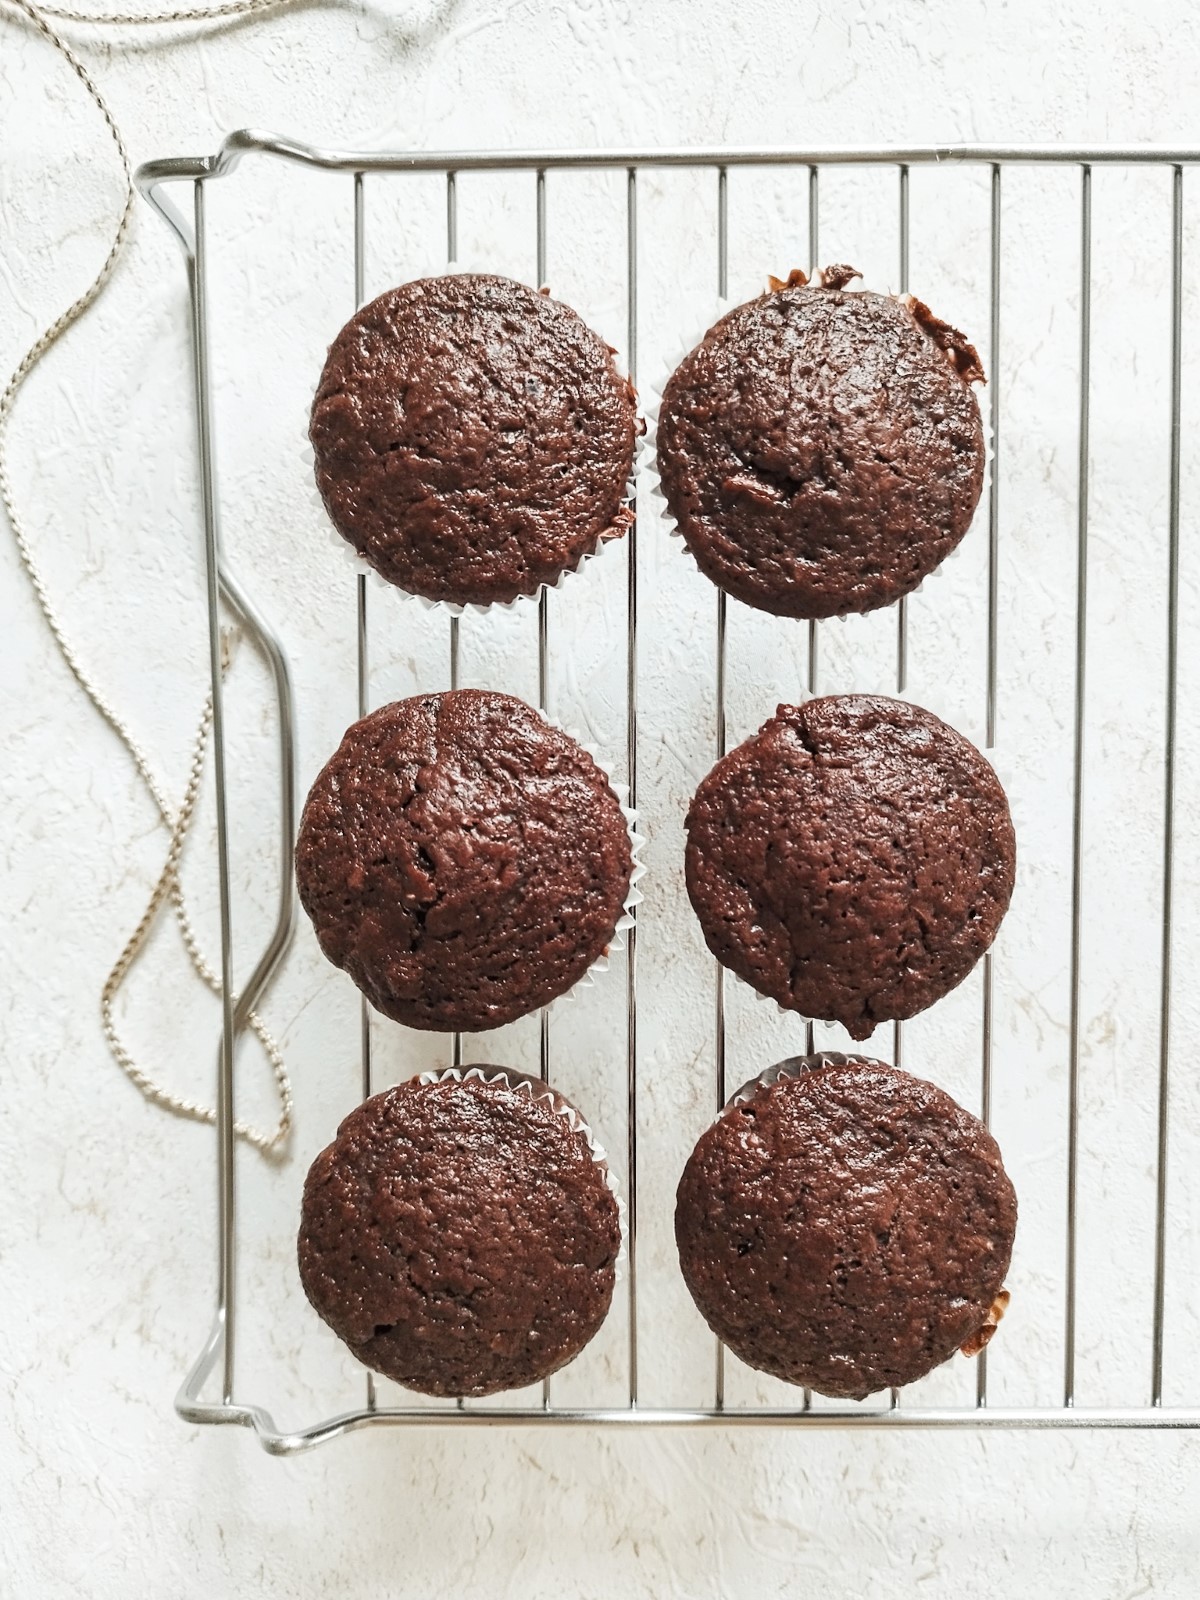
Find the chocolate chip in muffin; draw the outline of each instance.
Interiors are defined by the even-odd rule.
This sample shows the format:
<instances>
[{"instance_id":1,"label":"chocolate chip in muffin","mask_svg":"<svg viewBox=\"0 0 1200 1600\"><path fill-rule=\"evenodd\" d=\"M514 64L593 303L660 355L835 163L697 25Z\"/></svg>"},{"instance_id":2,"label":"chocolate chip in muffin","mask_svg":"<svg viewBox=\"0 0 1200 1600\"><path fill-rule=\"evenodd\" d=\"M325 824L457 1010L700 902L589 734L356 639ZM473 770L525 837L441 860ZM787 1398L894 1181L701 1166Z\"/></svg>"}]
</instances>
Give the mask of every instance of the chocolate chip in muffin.
<instances>
[{"instance_id":1,"label":"chocolate chip in muffin","mask_svg":"<svg viewBox=\"0 0 1200 1600\"><path fill-rule=\"evenodd\" d=\"M303 1287L314 1308L361 1362L404 1386L438 1396L480 1396L542 1380L574 1358L602 1325L610 1303L621 1236L618 1208L604 1168L567 1102L535 1081L487 1065L429 1083L414 1079L367 1100L342 1122L335 1140L315 1160L305 1181L297 1256Z\"/></svg>"},{"instance_id":2,"label":"chocolate chip in muffin","mask_svg":"<svg viewBox=\"0 0 1200 1600\"><path fill-rule=\"evenodd\" d=\"M302 816L295 863L300 897L326 957L349 974L378 1011L420 1029L480 1031L506 1024L567 992L607 949L621 919L633 869L629 831L619 800L603 771L574 739L513 696L475 689L410 698L383 707L352 726L314 784Z\"/></svg>"},{"instance_id":3,"label":"chocolate chip in muffin","mask_svg":"<svg viewBox=\"0 0 1200 1600\"><path fill-rule=\"evenodd\" d=\"M786 617L817 618L873 610L911 592L959 544L970 524L983 487L985 451L979 409L970 384L984 377L973 347L918 300L845 289L856 269L831 267L814 286L800 272L724 316L671 375L664 392L658 428L657 464L669 509L699 568L715 583L748 605Z\"/></svg>"},{"instance_id":4,"label":"chocolate chip in muffin","mask_svg":"<svg viewBox=\"0 0 1200 1600\"><path fill-rule=\"evenodd\" d=\"M427 599L463 605L507 602L554 583L606 539L620 536L633 518L625 503L638 423L633 385L618 373L611 349L568 307L515 281L494 275L460 274L408 282L370 302L347 323L331 346L314 402L310 427L319 490L336 530L388 581Z\"/></svg>"},{"instance_id":5,"label":"chocolate chip in muffin","mask_svg":"<svg viewBox=\"0 0 1200 1600\"><path fill-rule=\"evenodd\" d=\"M758 733L724 757L700 784L687 815L686 882L691 901L712 954L757 990L809 1018L840 1022L855 1039L866 1039L879 1022L912 1017L946 994L965 978L995 937L1013 891L1016 845L1007 800L993 769L975 747L934 715L906 702L876 696L838 695L780 708Z\"/></svg>"},{"instance_id":6,"label":"chocolate chip in muffin","mask_svg":"<svg viewBox=\"0 0 1200 1600\"><path fill-rule=\"evenodd\" d=\"M1016 1199L995 1141L984 1126L938 1087L878 1061L830 1054L787 1061L738 1094L696 1144L678 1186L675 1226L681 1269L696 1305L714 1332L748 1365L826 1396L857 1399L920 1379L960 1348L973 1355L989 1340L1009 1298L1002 1287L1010 1262L1016 1223Z\"/></svg>"}]
</instances>

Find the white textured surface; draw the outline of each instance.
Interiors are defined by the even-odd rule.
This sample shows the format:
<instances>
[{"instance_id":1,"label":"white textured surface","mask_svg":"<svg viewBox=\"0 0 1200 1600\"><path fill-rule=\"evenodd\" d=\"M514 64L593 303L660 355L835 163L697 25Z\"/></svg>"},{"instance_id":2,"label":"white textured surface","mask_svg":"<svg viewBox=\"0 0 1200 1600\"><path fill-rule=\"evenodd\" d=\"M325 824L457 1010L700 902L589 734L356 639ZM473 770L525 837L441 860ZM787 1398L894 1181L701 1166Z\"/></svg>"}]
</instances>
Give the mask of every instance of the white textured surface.
<instances>
[{"instance_id":1,"label":"white textured surface","mask_svg":"<svg viewBox=\"0 0 1200 1600\"><path fill-rule=\"evenodd\" d=\"M14 1597L421 1595L607 1596L926 1595L1191 1596L1200 1562L1200 1442L1183 1436L1007 1436L802 1433L374 1433L278 1463L243 1433L185 1429L170 1400L207 1327L212 1288L212 1135L145 1108L106 1059L95 1011L101 979L139 911L165 844L116 744L72 690L1 539L6 947L1 1155L4 1170L0 1565ZM1070 3L626 4L418 0L399 21L384 7L304 7L264 23L87 51L139 158L212 149L227 129L251 123L333 144L410 146L1037 138L1200 141L1192 78L1200 28L1183 0L1139 8ZM1140 1403L1148 1380L1165 518L1167 182L1097 175L1094 495L1079 1400ZM1022 885L997 953L996 1120L1023 1202L1013 1310L992 1350L996 1400L1055 1402L1059 1385L1078 249L1075 175L1015 173L1006 181L1001 721L998 753L1022 828ZM181 265L166 232L143 209L132 249L101 309L32 384L18 428L17 481L67 621L176 790L204 688L205 651ZM214 331L227 538L298 658L305 780L353 712L352 605L293 469L316 363L351 299L347 185L251 163L210 200L217 252ZM644 1396L702 1401L712 1353L670 1263L670 1200L681 1159L711 1110L710 973L677 884L683 802L712 757L711 592L649 520L643 529L643 811L650 840L643 941ZM238 1385L295 1423L355 1399L358 1382L298 1300L288 1239L302 1169L353 1094L355 1006L304 930L267 1013L289 1051L299 1100L294 1154L280 1173L243 1159L246 1313ZM50 51L0 13L0 368L75 293L100 260L118 190L94 114ZM1193 732L1181 751L1179 980L1168 1400L1198 1402L1196 995L1197 747ZM715 291L711 182L664 174L643 182L643 372L704 315ZM556 599L553 627L576 648L554 671L553 710L619 755L624 556L611 550ZM959 560L912 605L913 696L980 738L984 549L978 526ZM985 180L978 174L913 172L913 288L986 342ZM623 190L616 178L551 186L550 278L619 340ZM136 980L126 1024L177 1087L206 1091L217 1013L185 983L174 933L165 930ZM245 650L234 667L234 739L241 815L239 931L249 944L271 903L268 735L258 668ZM615 1154L621 1147L621 961L555 1028L556 1075ZM731 182L733 295L807 255L805 195L779 176ZM875 288L894 282L894 176L874 173L824 183L821 256L856 262ZM802 683L795 634L731 606L731 737L740 738ZM443 249L441 191L416 180L371 191L369 288L382 288ZM445 680L444 622L373 594L375 699ZM462 249L530 277L532 185L461 181ZM978 981L974 979L907 1038L906 1062L978 1102ZM464 623L464 679L536 693L529 614ZM888 687L891 619L824 629L826 687ZM731 1086L796 1047L797 1027L731 986ZM1198 723L1194 452L1186 458L1182 726ZM620 1306L594 1351L561 1380L563 1396L616 1399L622 1384ZM186 869L212 945L211 810ZM383 1076L434 1062L438 1043L392 1036L379 1045ZM510 1065L528 1065L535 1035L525 1025L488 1049ZM929 1396L956 1403L971 1391L961 1362L929 1381ZM267 1109L258 1066L247 1053L248 1103ZM1193 273L1186 306L1193 344L1200 335ZM759 1388L734 1370L735 1399Z\"/></svg>"}]
</instances>

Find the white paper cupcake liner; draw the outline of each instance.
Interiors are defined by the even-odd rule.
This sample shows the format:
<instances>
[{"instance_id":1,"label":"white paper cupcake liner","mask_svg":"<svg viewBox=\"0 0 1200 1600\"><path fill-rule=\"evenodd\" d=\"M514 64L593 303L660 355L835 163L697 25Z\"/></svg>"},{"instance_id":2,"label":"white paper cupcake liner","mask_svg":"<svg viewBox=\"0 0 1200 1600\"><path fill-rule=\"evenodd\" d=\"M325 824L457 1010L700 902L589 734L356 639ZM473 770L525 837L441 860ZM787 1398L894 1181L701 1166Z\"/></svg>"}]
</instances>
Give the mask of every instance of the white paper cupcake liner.
<instances>
[{"instance_id":1,"label":"white paper cupcake liner","mask_svg":"<svg viewBox=\"0 0 1200 1600\"><path fill-rule=\"evenodd\" d=\"M614 780L611 768L601 757L596 747L582 739L578 732L548 713L538 712L544 721L564 733L583 749L603 774L618 801L629 839L632 864L630 879L622 911L609 944L570 989L549 1003L551 1008L573 999L580 991L592 988L598 977L609 970L611 954L625 950L625 942L621 935L635 925L635 909L645 897L638 885L648 870L639 856L647 840L637 830L638 813L628 806L629 787Z\"/></svg>"},{"instance_id":2,"label":"white paper cupcake liner","mask_svg":"<svg viewBox=\"0 0 1200 1600\"><path fill-rule=\"evenodd\" d=\"M756 1002L773 1008L779 1015L794 1020L807 1027L816 1025L831 1026L837 1025L832 1019L809 1016L791 1007L785 1006L773 996L760 990L752 983L731 968L724 968L725 972L752 995Z\"/></svg>"},{"instance_id":3,"label":"white paper cupcake liner","mask_svg":"<svg viewBox=\"0 0 1200 1600\"><path fill-rule=\"evenodd\" d=\"M807 1071L827 1065L871 1065L877 1059L863 1054L820 1050L803 1056L789 1058L772 1066L749 1080L730 1096L714 1120L718 1122L733 1109L752 1100L761 1089L767 1088L781 1080L792 1080L803 1077Z\"/></svg>"},{"instance_id":4,"label":"white paper cupcake liner","mask_svg":"<svg viewBox=\"0 0 1200 1600\"><path fill-rule=\"evenodd\" d=\"M617 1205L620 1245L614 1262L615 1284L621 1281L627 1256L626 1207L606 1151L596 1138L589 1124L575 1106L540 1078L508 1068L469 1066L461 1068L432 1069L418 1075L416 1082L429 1086L443 1081L499 1083L534 1100L544 1100L566 1121L572 1132L582 1134L588 1146L593 1161L601 1170L605 1183Z\"/></svg>"},{"instance_id":5,"label":"white paper cupcake liner","mask_svg":"<svg viewBox=\"0 0 1200 1600\"><path fill-rule=\"evenodd\" d=\"M697 571L701 571L667 502L657 461L657 441L662 401L667 383L681 362L701 343L713 326L738 305L746 302L718 296L711 304L707 318L702 327L690 323L691 335L680 334L672 341L666 365L655 374L645 391L644 409L646 429L641 441L641 468L654 508L666 526L669 537L678 540L683 553ZM946 563L958 556L967 535L963 538L915 588L895 600L866 613L848 612L834 617L815 619L819 622L837 621L844 624L848 616L868 615L889 610L901 600L922 592L927 581L941 576ZM991 462L990 445L985 431L985 490ZM770 292L772 282L780 283L770 278L761 292ZM894 295L897 300L907 302L912 296ZM807 618L783 619L803 624Z\"/></svg>"},{"instance_id":6,"label":"white paper cupcake liner","mask_svg":"<svg viewBox=\"0 0 1200 1600\"><path fill-rule=\"evenodd\" d=\"M482 616L492 610L507 612L529 602L536 604L544 591L561 589L568 578L579 573L610 544L620 544L628 528L615 536L610 529L602 530L592 547L582 553L575 565L564 569L554 580L507 601L462 604L416 595L389 581L373 567L335 527L317 487L315 477L315 454L308 435L306 420L300 454L308 497L313 507L319 511L331 545L357 576L369 577L383 591L419 604L422 608L456 618L468 613ZM636 510L637 477L640 451L648 424L635 391L635 444L621 506L622 510ZM427 277L494 273L496 269L461 261L442 261L404 281L415 281ZM622 353L602 334L596 333L609 350L619 376L627 379L630 371Z\"/></svg>"},{"instance_id":7,"label":"white paper cupcake liner","mask_svg":"<svg viewBox=\"0 0 1200 1600\"><path fill-rule=\"evenodd\" d=\"M1014 770L1009 760L992 748L979 751L991 766L1004 792L1008 805L1016 842L1016 872L1012 900L990 949L995 949L1003 934L1004 927L1022 885L1023 838L1030 838L1027 818L1022 804Z\"/></svg>"}]
</instances>

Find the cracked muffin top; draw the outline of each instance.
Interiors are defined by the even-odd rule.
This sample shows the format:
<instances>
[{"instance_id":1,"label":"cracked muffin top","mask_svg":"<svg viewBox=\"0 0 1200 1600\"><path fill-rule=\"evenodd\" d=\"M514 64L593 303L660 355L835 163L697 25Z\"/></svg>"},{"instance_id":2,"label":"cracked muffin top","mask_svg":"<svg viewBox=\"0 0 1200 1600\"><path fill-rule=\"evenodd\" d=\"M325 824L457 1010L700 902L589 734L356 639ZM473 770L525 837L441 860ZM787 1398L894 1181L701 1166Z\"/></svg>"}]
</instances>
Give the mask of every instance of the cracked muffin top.
<instances>
[{"instance_id":1,"label":"cracked muffin top","mask_svg":"<svg viewBox=\"0 0 1200 1600\"><path fill-rule=\"evenodd\" d=\"M616 369L612 351L569 307L515 281L493 275L457 274L405 283L366 305L340 331L329 352L312 409L309 435L315 452L317 485L333 524L364 560L392 584L430 600L461 604L507 602L554 582L606 538L621 536L633 516L624 504L638 425L634 388Z\"/></svg>"},{"instance_id":2,"label":"cracked muffin top","mask_svg":"<svg viewBox=\"0 0 1200 1600\"><path fill-rule=\"evenodd\" d=\"M601 1326L611 1301L621 1234L617 1201L572 1108L541 1084L446 1078L431 1083L413 1079L364 1102L341 1123L336 1138L315 1160L305 1181L298 1244L300 1278L312 1306L361 1362L408 1388L440 1396L479 1396L539 1381L572 1360ZM502 1069L487 1066L468 1070L493 1075Z\"/></svg>"},{"instance_id":3,"label":"cracked muffin top","mask_svg":"<svg viewBox=\"0 0 1200 1600\"><path fill-rule=\"evenodd\" d=\"M855 269L831 266L813 287L797 272L762 296L728 312L680 364L666 384L658 427L657 464L669 509L702 573L746 604L783 616L813 618L869 611L909 594L959 544L971 522L983 485L985 454L979 408L970 384L984 377L975 349L918 300L844 289Z\"/></svg>"},{"instance_id":4,"label":"cracked muffin top","mask_svg":"<svg viewBox=\"0 0 1200 1600\"><path fill-rule=\"evenodd\" d=\"M938 1087L878 1061L830 1054L783 1062L739 1094L698 1141L679 1183L675 1224L681 1269L696 1305L715 1333L747 1364L828 1396L855 1399L921 1378L960 1348L973 1355L988 1342L1009 1298L1003 1288L1016 1228L1016 1199L995 1141L984 1126Z\"/></svg>"},{"instance_id":5,"label":"cracked muffin top","mask_svg":"<svg viewBox=\"0 0 1200 1600\"><path fill-rule=\"evenodd\" d=\"M603 771L574 739L513 696L474 689L414 697L382 707L352 726L314 784L303 811L295 856L299 895L327 959L347 972L379 1012L418 1029L482 1031L510 1022L567 992L607 949L622 915L633 866L628 827L618 798Z\"/></svg>"},{"instance_id":6,"label":"cracked muffin top","mask_svg":"<svg viewBox=\"0 0 1200 1600\"><path fill-rule=\"evenodd\" d=\"M1014 886L1016 845L1006 796L991 766L971 743L930 713L909 703L876 696L838 695L780 708L762 729L716 764L697 790L687 816L686 881L691 901L712 954L755 989L809 1018L841 1023L855 1039L866 1039L880 1022L913 1017L963 981L997 934Z\"/></svg>"}]
</instances>

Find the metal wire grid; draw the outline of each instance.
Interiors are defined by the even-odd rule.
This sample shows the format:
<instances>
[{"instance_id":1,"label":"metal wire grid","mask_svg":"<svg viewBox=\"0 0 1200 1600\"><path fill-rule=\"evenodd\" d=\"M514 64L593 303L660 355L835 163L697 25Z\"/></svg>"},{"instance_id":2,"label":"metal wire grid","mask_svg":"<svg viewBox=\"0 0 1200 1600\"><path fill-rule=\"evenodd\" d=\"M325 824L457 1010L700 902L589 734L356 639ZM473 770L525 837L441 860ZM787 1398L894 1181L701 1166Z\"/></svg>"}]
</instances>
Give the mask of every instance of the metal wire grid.
<instances>
[{"instance_id":1,"label":"metal wire grid","mask_svg":"<svg viewBox=\"0 0 1200 1600\"><path fill-rule=\"evenodd\" d=\"M908 149L333 153L247 130L230 135L216 156L150 161L136 175L140 190L176 232L188 262L209 615L224 1017L218 1059L218 1293L212 1332L177 1397L177 1409L187 1421L252 1426L266 1450L289 1454L366 1425L726 1424L854 1427L1200 1427L1200 1407L1164 1407L1165 1217L1169 1139L1171 935L1174 867L1180 537L1180 418L1182 373L1183 168L1200 160L1200 152L1165 148L916 147ZM282 646L222 558L213 467L204 186L253 151L321 170L347 173L353 184L355 298L361 304L366 246L365 179L370 173L422 172L440 174L446 183L446 245L449 259L457 255L457 174L468 171L533 172L536 184L536 281L545 281L547 235L546 174L559 168L623 171L626 183L626 355L635 382L638 356L638 176L645 168L707 169L714 176L717 200L715 287L722 297L728 290L728 173L731 167L786 167L808 170L810 270L819 262L820 171L827 166L890 167L897 173L899 289L908 290L911 166L937 163L974 164L990 169L989 367L999 370L1003 168L1022 162L1077 167L1080 177L1079 375L1065 1296L1062 1406L1029 1409L989 1407L986 1351L978 1358L975 1408L905 1408L894 1390L886 1409L812 1410L807 1390L799 1407L780 1409L726 1407L724 1349L718 1342L711 1406L694 1408L647 1407L640 1402L638 1378L637 1203L637 923L628 931L626 1200L628 1209L627 1405L568 1409L556 1407L545 1383L540 1406L453 1411L380 1406L369 1375L363 1407L287 1433L262 1408L234 1399L236 1221L234 1192L233 1092L236 1044L247 1017L289 944L294 919L291 862L296 820L293 690ZM1075 1407L1093 166L1149 165L1172 172L1170 451L1169 454L1166 722L1151 1403L1141 1409ZM281 890L276 927L241 996L234 1000L224 722L218 621L223 603L259 643L271 670L279 708ZM997 467L1001 445L1000 383L988 387L986 745L996 739L999 499ZM627 537L627 759L630 805L638 805L637 527ZM715 595L716 757L726 753L727 596ZM983 1121L991 1111L993 973L991 955L984 957L980 1080ZM368 602L365 576L357 577L357 710L368 711ZM724 971L718 966L715 1003L716 1107L726 1103L726 1016ZM546 710L550 628L546 592L538 603L538 704ZM896 606L896 691L907 687L907 606ZM361 1002L361 1093L373 1092L369 1008ZM820 676L819 627L808 624L808 690L816 692ZM174 182L192 184L190 218L162 192ZM459 619L450 619L450 685L457 686L459 665ZM550 1049L546 1012L540 1017L540 1075L549 1077ZM903 1025L894 1023L894 1061L903 1051ZM452 1036L452 1063L462 1062L462 1036ZM219 1372L220 1399L201 1397Z\"/></svg>"}]
</instances>

